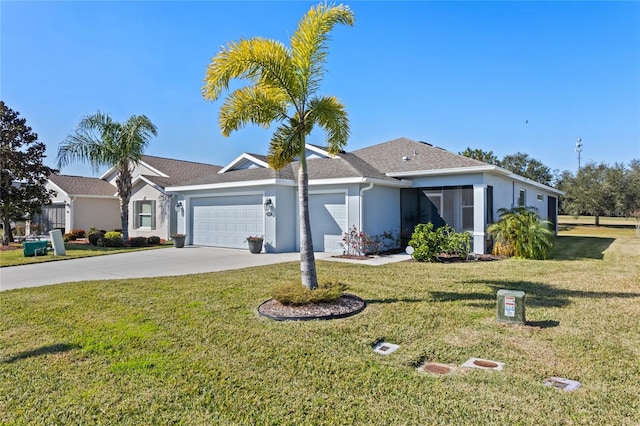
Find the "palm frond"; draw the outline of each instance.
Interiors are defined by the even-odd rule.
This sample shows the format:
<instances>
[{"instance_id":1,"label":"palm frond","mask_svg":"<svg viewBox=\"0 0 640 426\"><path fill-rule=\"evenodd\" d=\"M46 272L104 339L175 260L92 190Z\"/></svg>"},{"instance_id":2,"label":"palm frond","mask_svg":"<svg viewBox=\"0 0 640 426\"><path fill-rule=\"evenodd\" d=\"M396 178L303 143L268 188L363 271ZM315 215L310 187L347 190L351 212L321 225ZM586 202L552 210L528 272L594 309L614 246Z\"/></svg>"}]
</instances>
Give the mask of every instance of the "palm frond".
<instances>
[{"instance_id":1,"label":"palm frond","mask_svg":"<svg viewBox=\"0 0 640 426\"><path fill-rule=\"evenodd\" d=\"M296 80L291 61L291 56L288 48L278 41L257 37L249 39L243 39L237 42L231 42L218 53L212 60L207 69L204 85L202 91L204 98L213 101L217 100L221 94L229 88L229 84L232 79L246 79L256 85L283 89L287 91L291 99L296 99L299 86Z\"/></svg>"},{"instance_id":2,"label":"palm frond","mask_svg":"<svg viewBox=\"0 0 640 426\"><path fill-rule=\"evenodd\" d=\"M324 73L327 51L327 43L330 32L336 24L353 25L355 20L351 9L346 5L331 5L324 3L311 8L300 21L297 28L290 41L292 50L292 61L301 81L303 93L310 94L315 92Z\"/></svg>"},{"instance_id":3,"label":"palm frond","mask_svg":"<svg viewBox=\"0 0 640 426\"><path fill-rule=\"evenodd\" d=\"M294 127L288 124L283 123L277 128L272 137L270 143L268 155L268 164L276 170L279 170L294 160L300 153L302 149L302 142L304 139Z\"/></svg>"},{"instance_id":4,"label":"palm frond","mask_svg":"<svg viewBox=\"0 0 640 426\"><path fill-rule=\"evenodd\" d=\"M350 132L348 116L345 106L336 98L332 96L326 96L324 97L314 98L309 101L309 111L307 116L307 120L322 127L327 134L327 145L328 149L331 154L336 154L341 151L346 144L348 140Z\"/></svg>"},{"instance_id":5,"label":"palm frond","mask_svg":"<svg viewBox=\"0 0 640 426\"><path fill-rule=\"evenodd\" d=\"M236 90L228 96L221 108L219 118L219 124L223 135L228 137L231 132L239 129L250 123L257 124L267 129L274 120L282 120L286 118L287 106L288 99L286 95L282 90L257 86L252 86Z\"/></svg>"}]
</instances>

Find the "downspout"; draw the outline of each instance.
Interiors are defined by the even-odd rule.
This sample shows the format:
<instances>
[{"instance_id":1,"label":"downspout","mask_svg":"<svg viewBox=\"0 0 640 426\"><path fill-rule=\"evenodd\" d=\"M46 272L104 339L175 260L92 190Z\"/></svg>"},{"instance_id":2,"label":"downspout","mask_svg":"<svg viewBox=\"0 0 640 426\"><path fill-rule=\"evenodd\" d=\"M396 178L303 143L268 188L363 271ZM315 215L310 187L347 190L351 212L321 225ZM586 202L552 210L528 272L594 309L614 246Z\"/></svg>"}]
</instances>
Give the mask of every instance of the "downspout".
<instances>
[{"instance_id":1,"label":"downspout","mask_svg":"<svg viewBox=\"0 0 640 426\"><path fill-rule=\"evenodd\" d=\"M363 193L366 191L370 190L374 187L374 183L370 182L368 187L363 188L360 190L359 201L359 230L360 232L364 232L363 221L364 216L363 211Z\"/></svg>"}]
</instances>

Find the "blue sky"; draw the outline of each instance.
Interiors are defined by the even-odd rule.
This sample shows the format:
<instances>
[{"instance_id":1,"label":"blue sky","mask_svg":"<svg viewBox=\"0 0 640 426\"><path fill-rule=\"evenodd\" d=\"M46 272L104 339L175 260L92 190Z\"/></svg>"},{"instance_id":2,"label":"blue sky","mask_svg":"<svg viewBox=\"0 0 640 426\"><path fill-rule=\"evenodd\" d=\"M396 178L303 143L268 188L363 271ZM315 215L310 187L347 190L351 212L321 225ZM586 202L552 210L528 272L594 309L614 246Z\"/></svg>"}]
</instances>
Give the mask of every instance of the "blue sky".
<instances>
[{"instance_id":1,"label":"blue sky","mask_svg":"<svg viewBox=\"0 0 640 426\"><path fill-rule=\"evenodd\" d=\"M338 27L333 31L322 94L335 95L347 105L352 133L346 150L353 150L402 136L431 143L455 153L469 147L492 151L499 157L521 151L556 170L577 170L576 138L583 138L582 162L625 163L640 156L640 2L413 2L348 1L357 19L354 27ZM224 165L243 152L266 153L271 131L249 126L224 139L216 123L221 101L210 103L201 98L201 87L207 65L223 44L245 37L264 36L287 43L301 16L316 2L237 2L203 1L190 2L2 1L0 5L1 42L0 95L9 107L19 112L47 146L47 164L54 166L58 145L83 117L99 110L122 122L134 114L146 114L158 127L159 135L151 141L147 154ZM87 164L63 167L63 174L95 175ZM309 142L322 143L322 134L315 132Z\"/></svg>"}]
</instances>

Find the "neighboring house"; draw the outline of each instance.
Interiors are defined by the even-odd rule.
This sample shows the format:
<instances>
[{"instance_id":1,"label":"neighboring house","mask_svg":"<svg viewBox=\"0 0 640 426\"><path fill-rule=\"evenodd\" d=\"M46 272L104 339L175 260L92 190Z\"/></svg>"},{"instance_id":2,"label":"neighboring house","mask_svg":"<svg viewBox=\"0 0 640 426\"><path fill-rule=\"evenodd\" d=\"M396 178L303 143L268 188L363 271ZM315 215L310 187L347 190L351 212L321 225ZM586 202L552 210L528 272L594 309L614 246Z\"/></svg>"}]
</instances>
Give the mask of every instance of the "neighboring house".
<instances>
[{"instance_id":1,"label":"neighboring house","mask_svg":"<svg viewBox=\"0 0 640 426\"><path fill-rule=\"evenodd\" d=\"M113 230L121 227L119 211L119 201L113 185L99 178L62 175L51 175L46 185L46 189L53 189L57 194L52 200L52 205L43 206L41 213L33 218L32 223L40 224L40 233L45 233L50 230L59 229L64 233L79 229L89 230L92 226L98 229Z\"/></svg>"},{"instance_id":2,"label":"neighboring house","mask_svg":"<svg viewBox=\"0 0 640 426\"><path fill-rule=\"evenodd\" d=\"M164 187L198 177L217 173L222 167L213 165L144 155L139 164L134 166L132 174L132 193L129 208L129 233L130 237L155 235L167 239L176 231L176 196L166 196ZM116 168L110 168L100 178L58 175L51 175L46 187L56 191L57 195L52 201L52 205L43 207L43 213L33 220L42 224L45 232L52 229L60 229L66 233L76 229L88 230L92 227L108 231L121 228L120 207L116 184L117 172Z\"/></svg>"},{"instance_id":3,"label":"neighboring house","mask_svg":"<svg viewBox=\"0 0 640 426\"><path fill-rule=\"evenodd\" d=\"M352 226L370 235L391 231L402 236L402 246L406 244L416 224L432 221L437 225L446 223L458 230L472 233L472 252L486 253L492 245L486 227L498 219L497 209L523 205L536 207L542 218L556 224L558 190L522 177L502 168L449 152L426 143L401 138L351 152L343 152L333 156L319 146L307 145L309 180L309 203L314 251L342 252L342 236ZM236 248L247 248L246 238L250 235L263 235L267 252L299 251L299 216L297 186L297 161L277 172L269 167L265 156L244 153L214 174L164 188L169 193L177 195L183 208L178 212L178 231L187 234L188 244Z\"/></svg>"}]
</instances>

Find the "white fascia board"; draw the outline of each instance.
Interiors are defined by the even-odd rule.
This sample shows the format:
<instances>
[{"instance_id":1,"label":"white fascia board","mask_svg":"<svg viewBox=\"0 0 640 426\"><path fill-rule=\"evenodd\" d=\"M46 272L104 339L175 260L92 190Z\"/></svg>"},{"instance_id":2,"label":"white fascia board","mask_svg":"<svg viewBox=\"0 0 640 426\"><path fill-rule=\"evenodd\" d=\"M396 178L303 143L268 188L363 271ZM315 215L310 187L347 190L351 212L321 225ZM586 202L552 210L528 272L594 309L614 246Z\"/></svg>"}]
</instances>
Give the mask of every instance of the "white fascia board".
<instances>
[{"instance_id":1,"label":"white fascia board","mask_svg":"<svg viewBox=\"0 0 640 426\"><path fill-rule=\"evenodd\" d=\"M309 185L330 185L370 183L373 183L380 186L399 187L411 187L413 182L404 179L395 181L372 178L360 177L350 177L348 178L339 178L321 179L309 180Z\"/></svg>"},{"instance_id":2,"label":"white fascia board","mask_svg":"<svg viewBox=\"0 0 640 426\"><path fill-rule=\"evenodd\" d=\"M551 187L530 179L521 176L514 173L511 173L509 176L515 180L531 185L546 191L554 193L558 195L565 195L565 192L559 190L555 188Z\"/></svg>"},{"instance_id":3,"label":"white fascia board","mask_svg":"<svg viewBox=\"0 0 640 426\"><path fill-rule=\"evenodd\" d=\"M147 178L141 175L138 175L132 182L132 186L140 181L141 181L151 186L160 192L164 192L164 189L155 183L151 181Z\"/></svg>"},{"instance_id":4,"label":"white fascia board","mask_svg":"<svg viewBox=\"0 0 640 426\"><path fill-rule=\"evenodd\" d=\"M279 179L266 179L262 180L243 181L207 184L198 185L176 186L164 188L167 193L184 192L205 190L234 188L251 187L265 185L294 186L296 186L296 182L291 180Z\"/></svg>"},{"instance_id":5,"label":"white fascia board","mask_svg":"<svg viewBox=\"0 0 640 426\"><path fill-rule=\"evenodd\" d=\"M554 188L516 174L511 171L495 165L489 165L485 166L442 169L413 171L407 172L398 172L386 173L387 176L396 178L401 177L442 176L479 173L491 173L505 176L517 181L522 182L559 195L564 195L564 192Z\"/></svg>"},{"instance_id":6,"label":"white fascia board","mask_svg":"<svg viewBox=\"0 0 640 426\"><path fill-rule=\"evenodd\" d=\"M117 169L116 167L111 167L98 178L104 181L107 177L108 176L118 170Z\"/></svg>"},{"instance_id":7,"label":"white fascia board","mask_svg":"<svg viewBox=\"0 0 640 426\"><path fill-rule=\"evenodd\" d=\"M488 165L488 166L469 167L459 168L438 169L422 170L403 172L396 172L386 173L387 176L396 178L401 177L409 177L432 176L452 175L461 174L465 174L480 173L496 171L500 167Z\"/></svg>"},{"instance_id":8,"label":"white fascia board","mask_svg":"<svg viewBox=\"0 0 640 426\"><path fill-rule=\"evenodd\" d=\"M247 153L242 153L238 157L221 169L218 173L222 174L236 166L240 164L244 161L249 161L254 163L260 166L265 168L269 168L267 163Z\"/></svg>"},{"instance_id":9,"label":"white fascia board","mask_svg":"<svg viewBox=\"0 0 640 426\"><path fill-rule=\"evenodd\" d=\"M103 195L96 195L76 194L69 194L68 196L71 198L77 198L98 199L120 199L118 198L117 194L113 196Z\"/></svg>"},{"instance_id":10,"label":"white fascia board","mask_svg":"<svg viewBox=\"0 0 640 426\"><path fill-rule=\"evenodd\" d=\"M305 144L305 149L309 150L326 157L331 158L336 158L337 156L331 154L327 151L317 147L309 144Z\"/></svg>"},{"instance_id":11,"label":"white fascia board","mask_svg":"<svg viewBox=\"0 0 640 426\"><path fill-rule=\"evenodd\" d=\"M166 174L155 168L151 166L147 163L143 161L141 161L138 163L143 165L150 170L156 173L161 177L169 178L168 177L170 176Z\"/></svg>"},{"instance_id":12,"label":"white fascia board","mask_svg":"<svg viewBox=\"0 0 640 426\"><path fill-rule=\"evenodd\" d=\"M48 182L58 194L58 195L63 194L63 196L65 196L69 197L70 195L65 191L48 178Z\"/></svg>"}]
</instances>

